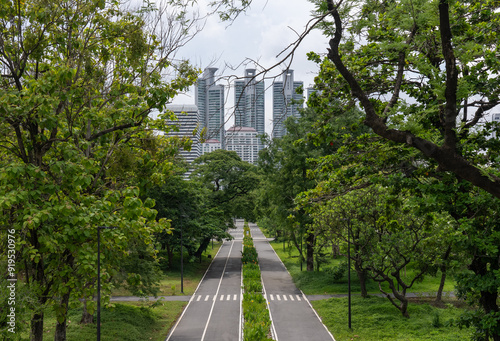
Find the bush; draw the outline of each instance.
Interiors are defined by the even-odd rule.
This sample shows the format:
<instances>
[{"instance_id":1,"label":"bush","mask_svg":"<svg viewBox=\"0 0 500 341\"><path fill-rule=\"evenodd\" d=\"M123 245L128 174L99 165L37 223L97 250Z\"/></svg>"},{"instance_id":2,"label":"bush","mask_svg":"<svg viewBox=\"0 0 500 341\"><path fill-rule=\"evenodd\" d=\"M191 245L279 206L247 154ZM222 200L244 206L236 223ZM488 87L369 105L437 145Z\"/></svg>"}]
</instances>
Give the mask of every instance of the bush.
<instances>
[{"instance_id":1,"label":"bush","mask_svg":"<svg viewBox=\"0 0 500 341\"><path fill-rule=\"evenodd\" d=\"M347 263L344 261L339 264L339 265L329 268L326 269L326 272L330 275L331 275L334 281L338 281L343 278L347 271Z\"/></svg>"}]
</instances>

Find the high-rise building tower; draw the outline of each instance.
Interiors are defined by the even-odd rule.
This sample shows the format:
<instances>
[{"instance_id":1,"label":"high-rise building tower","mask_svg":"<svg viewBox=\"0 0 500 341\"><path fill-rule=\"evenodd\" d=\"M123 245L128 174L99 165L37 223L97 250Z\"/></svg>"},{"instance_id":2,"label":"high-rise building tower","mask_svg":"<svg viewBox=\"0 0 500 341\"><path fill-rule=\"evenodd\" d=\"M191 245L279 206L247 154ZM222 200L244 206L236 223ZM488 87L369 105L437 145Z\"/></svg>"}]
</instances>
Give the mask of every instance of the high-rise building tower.
<instances>
[{"instance_id":1,"label":"high-rise building tower","mask_svg":"<svg viewBox=\"0 0 500 341\"><path fill-rule=\"evenodd\" d=\"M254 128L257 132L257 134L262 135L265 133L265 84L263 80L259 81L255 80L256 73L256 69L246 69L244 78L240 80L236 80L234 83L235 90L234 94L235 112L235 127L247 127Z\"/></svg>"},{"instance_id":2,"label":"high-rise building tower","mask_svg":"<svg viewBox=\"0 0 500 341\"><path fill-rule=\"evenodd\" d=\"M205 68L203 75L197 80L195 95L195 101L200 113L201 124L204 131L201 137L204 139L219 140L224 149L224 135L225 131L224 126L224 85L215 84L215 73L218 68Z\"/></svg>"},{"instance_id":3,"label":"high-rise building tower","mask_svg":"<svg viewBox=\"0 0 500 341\"><path fill-rule=\"evenodd\" d=\"M292 100L296 101L300 101L304 98L302 95L297 93L297 88L303 86L303 81L294 81L294 70L286 70L283 74L283 81L276 81L273 85L273 130L272 137L279 138L286 134L286 130L284 126L284 121L291 116L299 116L299 109L303 108L302 102L298 103L292 103Z\"/></svg>"},{"instance_id":4,"label":"high-rise building tower","mask_svg":"<svg viewBox=\"0 0 500 341\"><path fill-rule=\"evenodd\" d=\"M199 112L197 106L193 105L185 105L169 104L166 108L174 113L177 117L177 121L167 121L168 125L173 128L168 132L167 136L175 136L179 138L190 138L192 141L191 150L180 149L180 155L190 164L198 157L201 155L202 148L200 142L200 125ZM192 170L189 169L185 176L188 177Z\"/></svg>"}]
</instances>

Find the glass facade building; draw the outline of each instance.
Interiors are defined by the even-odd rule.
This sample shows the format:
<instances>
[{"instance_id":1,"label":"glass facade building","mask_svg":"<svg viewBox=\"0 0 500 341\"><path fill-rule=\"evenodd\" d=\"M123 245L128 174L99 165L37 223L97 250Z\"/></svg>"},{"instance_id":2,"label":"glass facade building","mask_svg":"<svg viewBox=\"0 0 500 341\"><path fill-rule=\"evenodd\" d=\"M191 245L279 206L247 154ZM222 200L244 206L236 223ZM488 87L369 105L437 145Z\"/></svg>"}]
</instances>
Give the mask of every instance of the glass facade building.
<instances>
[{"instance_id":1,"label":"glass facade building","mask_svg":"<svg viewBox=\"0 0 500 341\"><path fill-rule=\"evenodd\" d=\"M259 81L255 80L256 73L256 69L246 69L244 78L234 82L235 124L238 127L250 127L255 129L259 135L265 134L265 84L263 80Z\"/></svg>"},{"instance_id":2,"label":"glass facade building","mask_svg":"<svg viewBox=\"0 0 500 341\"><path fill-rule=\"evenodd\" d=\"M224 135L225 131L224 126L224 101L224 86L215 83L215 73L218 68L206 68L202 76L197 81L195 92L195 101L200 113L200 121L203 129L201 138L205 140L214 139L221 141L222 145L224 142Z\"/></svg>"},{"instance_id":3,"label":"glass facade building","mask_svg":"<svg viewBox=\"0 0 500 341\"><path fill-rule=\"evenodd\" d=\"M286 129L283 122L289 117L293 116L298 117L299 115L299 110L303 108L302 98L303 99L302 94L297 94L297 88L302 87L304 82L300 81L294 81L294 70L286 70L283 74L283 80L274 82L273 87L273 123L272 138L280 138L286 134Z\"/></svg>"}]
</instances>

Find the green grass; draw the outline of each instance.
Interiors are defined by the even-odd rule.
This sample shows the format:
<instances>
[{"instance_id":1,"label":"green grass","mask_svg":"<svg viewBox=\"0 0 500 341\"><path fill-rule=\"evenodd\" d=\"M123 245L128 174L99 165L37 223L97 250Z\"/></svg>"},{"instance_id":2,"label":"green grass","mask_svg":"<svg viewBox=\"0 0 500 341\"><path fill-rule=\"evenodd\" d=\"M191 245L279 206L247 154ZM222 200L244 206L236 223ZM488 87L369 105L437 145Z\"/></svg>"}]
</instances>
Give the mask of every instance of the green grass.
<instances>
[{"instance_id":1,"label":"green grass","mask_svg":"<svg viewBox=\"0 0 500 341\"><path fill-rule=\"evenodd\" d=\"M108 341L132 341L143 340L164 341L175 322L182 312L187 303L182 301L136 302L114 302L108 307L101 307L101 339ZM212 260L223 243L214 243L214 249L210 245L203 255L202 262L186 262L184 266L184 294L189 295L193 294ZM67 339L71 341L92 341L96 339L96 324L82 325L79 322L81 318L81 308L69 309L68 316ZM161 281L159 295L180 295L180 265L164 273L164 277ZM50 340L54 338L56 320L53 312L49 310L45 313L44 324L44 340ZM113 296L131 296L131 293L123 289L117 289L113 291ZM21 341L29 340L28 330L21 334ZM208 258L209 253L213 258ZM181 263L174 260L176 264Z\"/></svg>"},{"instance_id":2,"label":"green grass","mask_svg":"<svg viewBox=\"0 0 500 341\"><path fill-rule=\"evenodd\" d=\"M108 341L133 341L142 340L165 341L169 331L184 308L187 302L167 302L163 301L152 307L152 303L136 302L128 302L116 303L109 307L101 307L101 339ZM96 324L86 325L79 324L81 317L82 309L69 309L68 316L67 339L73 341L92 341L96 339L97 331ZM54 314L50 311L46 313L44 324L44 339L49 340L53 339L55 331L56 321ZM22 337L22 340L30 340L27 334Z\"/></svg>"},{"instance_id":3,"label":"green grass","mask_svg":"<svg viewBox=\"0 0 500 341\"><path fill-rule=\"evenodd\" d=\"M463 310L456 308L449 304L444 308L437 308L427 304L409 304L410 319L405 318L384 298L372 296L365 299L358 297L352 297L352 330L348 330L348 306L346 297L310 302L322 318L323 322L334 336L337 341L357 340L362 341L419 341L428 340L451 341L470 339L470 330L461 330L456 325L456 321ZM440 324L436 323L436 314L438 314Z\"/></svg>"},{"instance_id":4,"label":"green grass","mask_svg":"<svg viewBox=\"0 0 500 341\"><path fill-rule=\"evenodd\" d=\"M306 295L329 294L346 294L348 290L347 281L347 273L339 281L334 281L330 274L324 271L326 268L335 266L341 263L345 258L340 256L336 259L329 259L327 263L321 265L321 271L307 272L305 262L303 265L303 271L300 270L299 253L294 246L288 248L286 244L283 251L283 242L271 242L272 246L287 268L298 288L302 290ZM440 281L440 272L437 277L426 276L422 282L416 284L408 291L415 293L429 293L436 292ZM359 282L355 271L351 269L351 288L353 293L359 293L360 289ZM379 293L378 283L371 280L367 280L367 291L372 294ZM455 283L451 278L448 278L445 284L444 292L448 292L453 291ZM407 273L408 278L411 274L410 268ZM385 283L382 287L387 290Z\"/></svg>"},{"instance_id":5,"label":"green grass","mask_svg":"<svg viewBox=\"0 0 500 341\"><path fill-rule=\"evenodd\" d=\"M201 264L197 259L191 262L187 262L187 257L185 257L183 281L184 295L192 295L196 289L212 260L214 258L222 244L221 242L215 242L213 250L211 246L209 246L203 255ZM160 296L182 295L181 290L180 261L180 256L174 259L173 264L174 264L173 268L163 273L163 277L160 282L160 290L158 294ZM112 291L112 296L133 296L130 292L123 288L117 288ZM207 257L211 254L211 258Z\"/></svg>"}]
</instances>

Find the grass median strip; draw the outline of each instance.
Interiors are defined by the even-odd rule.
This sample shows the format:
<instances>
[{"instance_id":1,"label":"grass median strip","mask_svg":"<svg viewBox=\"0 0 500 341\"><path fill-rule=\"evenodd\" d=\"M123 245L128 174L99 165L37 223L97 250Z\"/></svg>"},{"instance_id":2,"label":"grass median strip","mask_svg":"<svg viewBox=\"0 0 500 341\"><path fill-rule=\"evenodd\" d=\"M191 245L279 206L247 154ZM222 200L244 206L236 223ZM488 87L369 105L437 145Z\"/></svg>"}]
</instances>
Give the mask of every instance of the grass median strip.
<instances>
[{"instance_id":1,"label":"grass median strip","mask_svg":"<svg viewBox=\"0 0 500 341\"><path fill-rule=\"evenodd\" d=\"M243 270L243 286L244 290L242 306L243 308L244 324L243 333L245 341L253 341L272 340L270 333L271 322L265 298L262 293L262 286L260 269L258 263L258 259L257 252L254 246L249 227L246 222L244 227L243 250L242 256Z\"/></svg>"}]
</instances>

